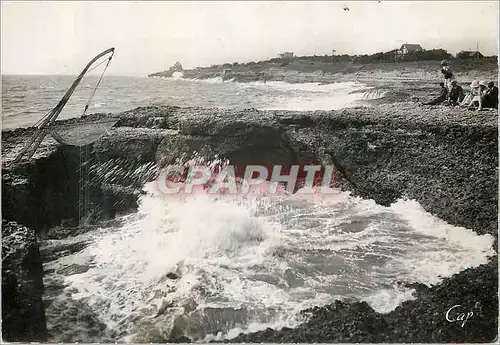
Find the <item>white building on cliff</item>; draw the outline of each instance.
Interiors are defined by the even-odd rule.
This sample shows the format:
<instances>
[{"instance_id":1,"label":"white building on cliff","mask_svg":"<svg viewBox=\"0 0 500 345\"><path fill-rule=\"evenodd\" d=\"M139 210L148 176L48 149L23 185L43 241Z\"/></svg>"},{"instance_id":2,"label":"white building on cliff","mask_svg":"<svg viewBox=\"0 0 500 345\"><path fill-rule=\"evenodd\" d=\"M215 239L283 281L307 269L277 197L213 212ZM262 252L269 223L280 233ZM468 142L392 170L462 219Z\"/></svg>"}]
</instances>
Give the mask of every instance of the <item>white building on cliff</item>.
<instances>
[{"instance_id":1,"label":"white building on cliff","mask_svg":"<svg viewBox=\"0 0 500 345\"><path fill-rule=\"evenodd\" d=\"M282 59L292 59L294 57L294 53L292 52L286 52L279 54L279 57Z\"/></svg>"}]
</instances>

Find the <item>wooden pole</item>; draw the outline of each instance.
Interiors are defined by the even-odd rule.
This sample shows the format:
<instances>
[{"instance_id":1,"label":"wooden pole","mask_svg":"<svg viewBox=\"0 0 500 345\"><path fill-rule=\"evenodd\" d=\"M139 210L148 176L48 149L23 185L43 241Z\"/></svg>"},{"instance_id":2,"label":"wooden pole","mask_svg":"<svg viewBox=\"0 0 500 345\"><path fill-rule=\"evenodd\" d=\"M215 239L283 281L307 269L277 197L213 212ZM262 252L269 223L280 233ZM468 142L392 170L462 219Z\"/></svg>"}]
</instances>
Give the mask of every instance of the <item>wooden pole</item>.
<instances>
[{"instance_id":1,"label":"wooden pole","mask_svg":"<svg viewBox=\"0 0 500 345\"><path fill-rule=\"evenodd\" d=\"M23 148L13 162L16 164L29 149L30 153L29 158L33 155L36 150L47 133L45 132L46 127L54 123L58 116L59 115L83 77L90 67L100 58L110 53L114 54L114 48L109 48L99 54L90 61L83 70L64 95L63 97L55 107L45 118L38 127L37 131ZM35 143L33 147L31 146Z\"/></svg>"}]
</instances>

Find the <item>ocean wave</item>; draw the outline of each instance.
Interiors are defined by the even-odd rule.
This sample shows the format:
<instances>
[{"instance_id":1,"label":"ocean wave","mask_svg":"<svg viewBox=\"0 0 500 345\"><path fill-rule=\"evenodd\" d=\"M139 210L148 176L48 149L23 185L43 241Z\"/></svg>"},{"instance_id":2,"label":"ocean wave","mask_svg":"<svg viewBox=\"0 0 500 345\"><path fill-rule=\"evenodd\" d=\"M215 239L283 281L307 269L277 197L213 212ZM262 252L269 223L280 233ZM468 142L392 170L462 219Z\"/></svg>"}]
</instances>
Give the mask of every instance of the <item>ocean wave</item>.
<instances>
[{"instance_id":1,"label":"ocean wave","mask_svg":"<svg viewBox=\"0 0 500 345\"><path fill-rule=\"evenodd\" d=\"M281 81L259 81L246 83L224 80L220 77L199 80L185 79L179 74L175 74L175 78L120 78L104 79L96 93L90 108L105 112L125 111L136 107L148 105L152 102L187 107L210 107L246 109L251 108L266 110L296 110L300 111L319 110L332 110L355 106L366 100L383 97L383 94L371 91L364 85L356 82L340 82L327 84L313 83L288 83ZM10 119L3 124L4 128L26 127L31 125L39 119L35 112L31 116L15 116L24 113L22 107L36 109L53 108L59 101L66 89L54 88L54 81L47 76L47 80L26 79L30 90L22 94L13 82L6 83L2 96L4 115ZM63 111L61 118L79 117L95 84L86 81L77 88ZM32 85L37 91L31 90Z\"/></svg>"},{"instance_id":2,"label":"ocean wave","mask_svg":"<svg viewBox=\"0 0 500 345\"><path fill-rule=\"evenodd\" d=\"M123 226L86 234L91 245L74 256L60 258L47 266L57 272L71 262L86 263L88 271L63 277L71 298L90 307L101 321L125 339L145 342L148 338L141 329L166 335L182 318L185 332L196 339L229 338L240 332L269 327L293 327L304 320L298 315L301 310L318 305L325 305L339 299L354 297L369 302L378 312L388 312L404 301L412 298L411 291L394 284L399 281L433 284L463 269L485 263L492 250L493 239L490 235L480 236L468 229L451 226L424 211L415 200L399 200L389 207L380 206L373 201L352 197L349 193L337 192L333 197L319 200L296 199L286 196L228 199L201 194L182 200L166 200L151 189L146 186L149 193L141 197L138 213L122 218ZM211 325L218 320L200 321L216 310L222 311L215 318L221 317L217 332ZM239 313L240 325L227 321L224 325L224 313Z\"/></svg>"}]
</instances>

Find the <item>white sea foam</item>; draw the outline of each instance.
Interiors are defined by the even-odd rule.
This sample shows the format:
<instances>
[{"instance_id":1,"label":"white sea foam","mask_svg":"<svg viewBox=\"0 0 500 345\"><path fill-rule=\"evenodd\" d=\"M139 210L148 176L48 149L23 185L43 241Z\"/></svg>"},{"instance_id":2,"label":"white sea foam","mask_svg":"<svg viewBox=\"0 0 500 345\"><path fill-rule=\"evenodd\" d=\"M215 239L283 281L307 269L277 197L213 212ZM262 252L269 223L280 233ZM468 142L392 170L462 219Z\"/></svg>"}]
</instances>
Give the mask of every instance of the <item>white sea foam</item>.
<instances>
[{"instance_id":1,"label":"white sea foam","mask_svg":"<svg viewBox=\"0 0 500 345\"><path fill-rule=\"evenodd\" d=\"M385 93L374 92L363 84L356 82L338 82L325 84L321 83L289 83L281 81L269 81L265 82L261 81L243 83L230 80L224 80L220 77L198 80L203 83L224 85L228 88L239 90L246 93L259 95L264 91L270 101L265 104L257 105L256 108L262 110L298 110L302 111L319 110L328 110L345 108L359 105L358 101L364 101L384 97Z\"/></svg>"},{"instance_id":2,"label":"white sea foam","mask_svg":"<svg viewBox=\"0 0 500 345\"><path fill-rule=\"evenodd\" d=\"M266 110L330 110L366 104L365 100L383 97L383 93L374 91L362 84L355 82L339 82L327 84L311 83L288 83L280 81L261 81L246 83L224 80L220 77L199 80L183 79L181 72L176 72L169 78L105 77L96 93L90 108L105 113L110 112L114 113L153 104L164 104L188 107L252 108ZM52 109L60 99L61 93L49 88L54 82L50 80L26 79L28 87L36 88L36 92L29 97L23 91L16 88L17 83L6 77L6 85L3 95L4 116L2 125L6 128L13 128L21 126L31 126L40 118L46 109ZM88 99L88 94L95 86L94 75L83 80L59 117L61 119L81 116L82 111ZM40 88L47 92L39 92ZM71 84L71 78L66 82Z\"/></svg>"},{"instance_id":3,"label":"white sea foam","mask_svg":"<svg viewBox=\"0 0 500 345\"><path fill-rule=\"evenodd\" d=\"M383 207L370 200L352 197L347 193L338 192L334 198L311 200L283 196L254 199L218 199L208 195L201 195L183 200L165 200L153 194L142 196L138 213L127 217L122 228L104 229L83 235L92 243L78 255L80 262L90 260L90 268L87 272L66 276L65 283L73 298L86 303L106 325L128 339L139 339L130 336L148 325L166 333L175 316L183 314L188 321L207 308L236 310L243 307L247 312L242 324L235 325L220 319L219 336L208 327L186 328L199 339L230 338L240 333L270 327L296 326L301 320L298 316L299 311L312 306L328 304L339 298L353 297L366 301L379 312L388 312L405 300L412 299L411 290L398 286L395 281L433 283L466 268L486 263L488 255L493 255L491 236L479 236L470 230L452 226L425 212L416 201L400 200L389 207ZM61 267L72 261L71 256L52 263L53 267ZM165 314L157 315L162 305L172 305ZM174 271L180 279L170 279L166 275ZM192 303L196 306L190 313L183 308Z\"/></svg>"},{"instance_id":4,"label":"white sea foam","mask_svg":"<svg viewBox=\"0 0 500 345\"><path fill-rule=\"evenodd\" d=\"M174 71L171 77L173 79L180 79L182 78L184 73L181 71L176 71L175 73Z\"/></svg>"},{"instance_id":5,"label":"white sea foam","mask_svg":"<svg viewBox=\"0 0 500 345\"><path fill-rule=\"evenodd\" d=\"M92 108L101 108L107 105L105 104L107 103L101 102L99 103L94 103L92 106Z\"/></svg>"}]
</instances>

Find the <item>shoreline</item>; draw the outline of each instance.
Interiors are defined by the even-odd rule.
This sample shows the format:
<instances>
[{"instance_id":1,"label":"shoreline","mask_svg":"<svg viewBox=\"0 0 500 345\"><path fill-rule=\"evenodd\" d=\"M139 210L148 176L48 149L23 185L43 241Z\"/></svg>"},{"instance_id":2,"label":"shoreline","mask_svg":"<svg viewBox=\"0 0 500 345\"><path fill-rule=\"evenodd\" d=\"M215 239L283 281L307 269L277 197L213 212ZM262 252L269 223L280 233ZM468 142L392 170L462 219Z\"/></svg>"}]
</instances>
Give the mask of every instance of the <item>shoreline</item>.
<instances>
[{"instance_id":1,"label":"shoreline","mask_svg":"<svg viewBox=\"0 0 500 345\"><path fill-rule=\"evenodd\" d=\"M437 83L442 79L439 72L440 60L429 60L409 62L389 62L358 64L343 62L328 63L317 61L312 61L306 58L299 57L286 61L261 61L256 63L240 64L230 67L231 73L222 76L222 65L183 70L182 79L197 79L201 80L219 77L225 80L233 80L238 82L273 81L284 81L290 83L304 83L308 82L329 83L341 81L363 80L384 81L423 81ZM450 59L451 66L459 83L468 84L474 80L498 80L498 63L496 58L484 58L480 60L468 59L464 60ZM172 78L167 72L158 72L149 75L149 77L155 77Z\"/></svg>"},{"instance_id":2,"label":"shoreline","mask_svg":"<svg viewBox=\"0 0 500 345\"><path fill-rule=\"evenodd\" d=\"M486 112L479 113L439 106L424 107L408 101L409 90L396 88L393 95L369 108L361 107L329 111L272 111L163 107L154 106L138 108L115 115L121 119L111 133L92 145L99 158L92 163L103 167L114 159L122 159L121 168L129 170L170 152L177 154L202 148L207 155L222 153L244 161L251 158L238 156L231 147L237 147L244 151L260 142L274 143L268 151L252 149L261 159L273 162L292 162L302 155L333 161L340 171L342 188L385 206L402 195L417 200L427 211L456 226L464 226L479 234L490 234L496 238L494 248L497 253L497 198L498 134L496 113ZM268 330L239 336L226 342L366 342L389 341L393 342L492 341L497 332L498 320L497 272L498 258L496 254L487 264L465 270L432 287L415 284L417 300L405 302L389 314L378 314L364 302L336 302L328 306L313 308L313 318L294 329ZM60 223L75 216L76 178L77 150L46 140L31 163L23 161L16 165L9 164L9 155L34 129L20 129L2 131L3 170L2 185L3 218L26 226L39 236ZM95 221L113 219L116 215L133 211L138 197L133 182L125 177L116 184L110 185L105 179L90 200L93 207L102 213L103 204L108 205L108 214L99 214ZM476 315L464 327L446 320L446 310L456 304L462 304ZM63 123L90 122L109 117L109 114L93 114L81 119L62 120ZM42 191L37 185L48 176L54 176ZM56 203L40 209L39 203L48 198ZM163 340L186 341L181 331L177 337ZM422 84L419 93L425 94L430 88ZM41 331L40 337L34 336L30 339L43 339L47 336ZM281 150L287 145L293 148L291 152ZM56 199L64 189L65 194L62 200ZM36 273L40 268L30 267ZM321 148L320 153L312 147Z\"/></svg>"}]
</instances>

